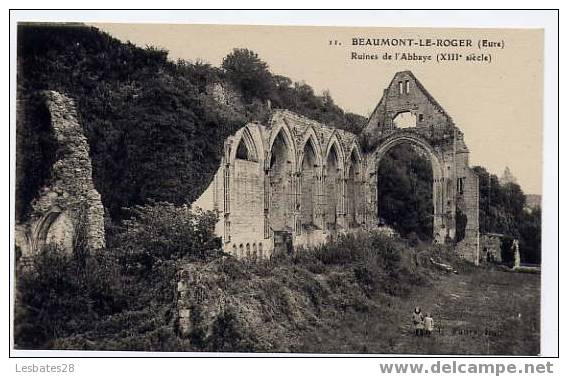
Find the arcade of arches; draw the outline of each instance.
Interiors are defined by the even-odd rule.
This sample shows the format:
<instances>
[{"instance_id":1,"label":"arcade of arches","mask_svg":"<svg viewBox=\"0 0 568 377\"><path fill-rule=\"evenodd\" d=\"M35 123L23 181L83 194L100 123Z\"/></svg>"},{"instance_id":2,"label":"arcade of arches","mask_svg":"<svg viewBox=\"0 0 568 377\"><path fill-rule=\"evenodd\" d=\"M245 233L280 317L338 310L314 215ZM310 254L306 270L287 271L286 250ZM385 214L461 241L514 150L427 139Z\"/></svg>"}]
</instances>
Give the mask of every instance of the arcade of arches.
<instances>
[{"instance_id":1,"label":"arcade of arches","mask_svg":"<svg viewBox=\"0 0 568 377\"><path fill-rule=\"evenodd\" d=\"M402 144L410 144L418 148L429 158L432 169L432 242L454 244L456 253L477 263L479 246L478 213L478 179L468 164L469 151L463 140L463 135L446 113L408 70L396 74L370 117L361 137L365 139L365 152L361 147L358 136L339 129L332 128L286 110L274 110L267 124L249 123L226 140L222 163L211 185L194 204L205 209L217 209L221 215L215 231L221 236L225 251L241 257L266 258L277 252L291 253L296 246L321 244L330 235L355 229L369 229L380 226L379 168L384 157L392 148ZM401 128L398 114L405 114L412 122ZM398 91L400 83L404 83L405 91Z\"/></svg>"}]
</instances>

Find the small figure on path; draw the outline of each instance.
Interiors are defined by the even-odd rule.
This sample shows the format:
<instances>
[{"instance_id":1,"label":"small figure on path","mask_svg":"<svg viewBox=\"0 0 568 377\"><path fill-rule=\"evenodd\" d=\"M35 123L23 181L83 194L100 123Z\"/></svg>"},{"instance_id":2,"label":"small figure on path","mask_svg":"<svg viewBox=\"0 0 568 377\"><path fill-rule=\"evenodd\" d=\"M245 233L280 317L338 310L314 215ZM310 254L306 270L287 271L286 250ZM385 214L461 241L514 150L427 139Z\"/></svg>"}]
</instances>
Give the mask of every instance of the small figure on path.
<instances>
[{"instance_id":1,"label":"small figure on path","mask_svg":"<svg viewBox=\"0 0 568 377\"><path fill-rule=\"evenodd\" d=\"M431 313L427 313L425 318L424 319L424 326L425 332L427 337L431 336L432 333L434 328L434 323L433 319L430 314Z\"/></svg>"},{"instance_id":2,"label":"small figure on path","mask_svg":"<svg viewBox=\"0 0 568 377\"><path fill-rule=\"evenodd\" d=\"M415 335L418 336L422 336L424 331L424 317L419 307L416 307L413 313L412 318L413 323L415 330Z\"/></svg>"}]
</instances>

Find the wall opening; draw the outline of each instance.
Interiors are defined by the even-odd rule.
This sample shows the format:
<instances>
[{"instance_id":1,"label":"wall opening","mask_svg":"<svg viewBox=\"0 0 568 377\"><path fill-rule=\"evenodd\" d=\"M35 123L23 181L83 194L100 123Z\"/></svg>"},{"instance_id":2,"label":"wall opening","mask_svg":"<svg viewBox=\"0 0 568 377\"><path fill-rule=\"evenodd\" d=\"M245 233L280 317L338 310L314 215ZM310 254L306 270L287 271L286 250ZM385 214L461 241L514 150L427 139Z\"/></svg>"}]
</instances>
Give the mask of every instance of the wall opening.
<instances>
[{"instance_id":1,"label":"wall opening","mask_svg":"<svg viewBox=\"0 0 568 377\"><path fill-rule=\"evenodd\" d=\"M237 159L250 160L250 154L243 140L241 140L238 146L236 156Z\"/></svg>"},{"instance_id":2,"label":"wall opening","mask_svg":"<svg viewBox=\"0 0 568 377\"><path fill-rule=\"evenodd\" d=\"M303 160L301 169L302 173L301 177L302 181L301 204L300 208L301 212L301 219L303 227L308 229L315 227L317 184L317 163L315 150L310 138L304 148Z\"/></svg>"},{"instance_id":3,"label":"wall opening","mask_svg":"<svg viewBox=\"0 0 568 377\"><path fill-rule=\"evenodd\" d=\"M433 168L429 156L420 148L408 143L403 143L394 146L384 154L378 166L377 203L380 222L392 227L403 236L424 241L431 241L433 237L434 218L433 185Z\"/></svg>"},{"instance_id":4,"label":"wall opening","mask_svg":"<svg viewBox=\"0 0 568 377\"><path fill-rule=\"evenodd\" d=\"M456 243L462 241L465 237L466 230L467 224L468 219L466 214L462 212L458 207L456 210L456 230L455 239Z\"/></svg>"},{"instance_id":5,"label":"wall opening","mask_svg":"<svg viewBox=\"0 0 568 377\"><path fill-rule=\"evenodd\" d=\"M254 147L254 142L251 135L249 131L245 128L242 135L236 150L236 158L238 159L250 161L258 161L258 158L255 146Z\"/></svg>"},{"instance_id":6,"label":"wall opening","mask_svg":"<svg viewBox=\"0 0 568 377\"><path fill-rule=\"evenodd\" d=\"M347 215L348 227L352 228L359 226L358 220L359 216L360 204L362 200L361 183L361 161L357 154L353 151L350 157L349 169L347 177L346 209Z\"/></svg>"},{"instance_id":7,"label":"wall opening","mask_svg":"<svg viewBox=\"0 0 568 377\"><path fill-rule=\"evenodd\" d=\"M332 230L337 229L337 220L340 207L341 183L341 175L339 159L339 155L337 149L337 145L333 144L327 157L326 168L326 180L325 184L326 196L326 223L327 229Z\"/></svg>"},{"instance_id":8,"label":"wall opening","mask_svg":"<svg viewBox=\"0 0 568 377\"><path fill-rule=\"evenodd\" d=\"M396 115L393 119L393 125L397 128L409 128L416 127L417 125L417 119L416 115L409 111L405 112L402 112Z\"/></svg>"},{"instance_id":9,"label":"wall opening","mask_svg":"<svg viewBox=\"0 0 568 377\"><path fill-rule=\"evenodd\" d=\"M292 161L294 157L288 142L281 131L274 141L271 152L270 165L270 226L272 231L285 230L292 230L294 217L293 214L293 206L294 202L293 193L293 168Z\"/></svg>"}]
</instances>

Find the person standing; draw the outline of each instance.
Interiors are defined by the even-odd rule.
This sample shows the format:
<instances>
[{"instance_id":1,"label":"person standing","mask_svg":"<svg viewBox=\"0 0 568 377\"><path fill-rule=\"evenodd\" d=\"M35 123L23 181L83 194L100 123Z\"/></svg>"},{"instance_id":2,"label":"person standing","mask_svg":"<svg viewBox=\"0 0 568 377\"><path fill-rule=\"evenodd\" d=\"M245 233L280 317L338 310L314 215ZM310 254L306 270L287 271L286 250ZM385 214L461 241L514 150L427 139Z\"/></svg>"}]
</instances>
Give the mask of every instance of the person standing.
<instances>
[{"instance_id":1,"label":"person standing","mask_svg":"<svg viewBox=\"0 0 568 377\"><path fill-rule=\"evenodd\" d=\"M432 333L434 328L434 323L433 319L430 315L430 313L427 313L424 319L424 328L426 336L430 337Z\"/></svg>"},{"instance_id":2,"label":"person standing","mask_svg":"<svg viewBox=\"0 0 568 377\"><path fill-rule=\"evenodd\" d=\"M414 327L416 336L422 336L424 331L424 317L419 307L415 307L415 309L412 316L412 320Z\"/></svg>"}]
</instances>

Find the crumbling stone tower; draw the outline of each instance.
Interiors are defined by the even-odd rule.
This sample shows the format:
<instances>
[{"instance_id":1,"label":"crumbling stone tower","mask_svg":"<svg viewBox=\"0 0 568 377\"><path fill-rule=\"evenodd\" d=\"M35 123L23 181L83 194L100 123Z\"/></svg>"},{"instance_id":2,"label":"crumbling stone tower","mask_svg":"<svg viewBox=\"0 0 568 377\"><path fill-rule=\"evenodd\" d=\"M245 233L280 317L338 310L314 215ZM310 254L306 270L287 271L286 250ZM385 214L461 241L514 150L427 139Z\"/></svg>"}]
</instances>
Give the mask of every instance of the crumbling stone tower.
<instances>
[{"instance_id":1,"label":"crumbling stone tower","mask_svg":"<svg viewBox=\"0 0 568 377\"><path fill-rule=\"evenodd\" d=\"M24 258L32 256L42 250L44 246L51 244L56 246L64 252L71 252L78 237L79 231L83 232L86 246L93 250L105 247L104 218L104 210L100 195L93 185L92 169L88 142L79 123L74 103L69 97L54 91L44 91L38 94L39 100L32 106L43 106L49 119L49 128L41 131L49 135L55 142L54 160L45 183L36 194L31 206L29 215L24 219L19 219L16 225L15 242ZM18 120L23 119L23 112L33 110L27 107L33 105L20 100L18 108L19 113Z\"/></svg>"}]
</instances>

